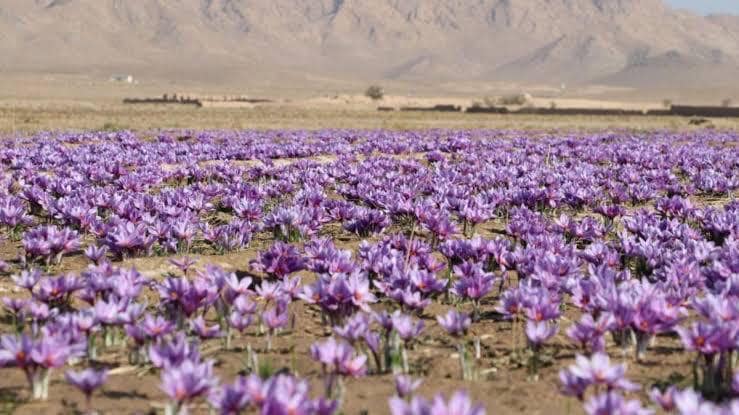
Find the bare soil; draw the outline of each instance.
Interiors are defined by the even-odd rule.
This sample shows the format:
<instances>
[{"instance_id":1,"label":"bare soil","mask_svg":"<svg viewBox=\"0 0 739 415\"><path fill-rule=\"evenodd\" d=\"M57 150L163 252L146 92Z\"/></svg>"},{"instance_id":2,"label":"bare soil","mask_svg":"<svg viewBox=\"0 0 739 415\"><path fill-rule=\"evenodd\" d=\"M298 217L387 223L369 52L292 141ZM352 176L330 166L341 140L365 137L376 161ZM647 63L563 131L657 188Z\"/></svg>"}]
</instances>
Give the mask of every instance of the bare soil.
<instances>
[{"instance_id":1,"label":"bare soil","mask_svg":"<svg viewBox=\"0 0 739 415\"><path fill-rule=\"evenodd\" d=\"M0 135L27 134L41 131L124 130L146 131L160 129L259 129L382 129L399 130L422 129L492 129L592 131L608 129L631 130L653 130L657 129L684 130L711 128L739 130L739 119L711 119L707 125L691 126L688 118L678 117L634 116L589 116L482 114L431 112L382 112L370 107L357 107L337 105L323 106L309 106L282 104L266 105L253 108L199 108L181 105L128 105L113 103L86 106L75 104L32 105L3 103L0 107Z\"/></svg>"}]
</instances>

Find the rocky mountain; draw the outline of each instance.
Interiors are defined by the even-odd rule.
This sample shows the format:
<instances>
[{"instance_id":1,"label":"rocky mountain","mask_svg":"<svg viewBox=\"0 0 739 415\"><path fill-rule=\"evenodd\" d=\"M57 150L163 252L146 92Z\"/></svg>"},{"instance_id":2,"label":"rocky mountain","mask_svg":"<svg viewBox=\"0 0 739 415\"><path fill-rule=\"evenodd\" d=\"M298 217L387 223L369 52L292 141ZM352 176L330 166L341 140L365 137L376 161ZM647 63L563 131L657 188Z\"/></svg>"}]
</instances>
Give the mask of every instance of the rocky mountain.
<instances>
[{"instance_id":1,"label":"rocky mountain","mask_svg":"<svg viewBox=\"0 0 739 415\"><path fill-rule=\"evenodd\" d=\"M135 73L139 76L197 79L299 79L332 78L348 80L370 80L385 79L432 82L456 80L591 83L641 86L655 84L665 87L685 83L718 85L734 81L739 71L739 19L735 16L701 16L669 8L662 0L135 0L3 0L0 4L0 71Z\"/></svg>"}]
</instances>

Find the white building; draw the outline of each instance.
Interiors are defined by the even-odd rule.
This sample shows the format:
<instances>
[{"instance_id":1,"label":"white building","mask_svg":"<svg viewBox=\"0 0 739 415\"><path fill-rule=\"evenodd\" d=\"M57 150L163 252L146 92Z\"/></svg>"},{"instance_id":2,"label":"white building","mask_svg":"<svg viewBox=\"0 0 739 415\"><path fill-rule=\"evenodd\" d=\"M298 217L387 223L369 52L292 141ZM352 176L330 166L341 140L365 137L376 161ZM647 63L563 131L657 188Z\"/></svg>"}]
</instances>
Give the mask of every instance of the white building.
<instances>
[{"instance_id":1,"label":"white building","mask_svg":"<svg viewBox=\"0 0 739 415\"><path fill-rule=\"evenodd\" d=\"M128 75L115 74L111 76L110 81L116 82L120 82L132 84L134 83L134 79L133 75L128 74Z\"/></svg>"}]
</instances>

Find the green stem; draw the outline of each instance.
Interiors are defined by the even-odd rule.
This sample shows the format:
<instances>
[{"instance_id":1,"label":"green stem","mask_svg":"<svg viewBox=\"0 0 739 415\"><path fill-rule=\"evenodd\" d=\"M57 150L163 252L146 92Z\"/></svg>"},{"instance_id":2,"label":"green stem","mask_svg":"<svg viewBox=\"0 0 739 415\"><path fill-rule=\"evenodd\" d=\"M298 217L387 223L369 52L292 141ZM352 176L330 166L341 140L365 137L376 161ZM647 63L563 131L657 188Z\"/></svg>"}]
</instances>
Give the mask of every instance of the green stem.
<instances>
[{"instance_id":1,"label":"green stem","mask_svg":"<svg viewBox=\"0 0 739 415\"><path fill-rule=\"evenodd\" d=\"M405 374L409 374L410 370L409 369L409 365L407 353L407 349L404 344L401 350L402 366L404 375Z\"/></svg>"},{"instance_id":2,"label":"green stem","mask_svg":"<svg viewBox=\"0 0 739 415\"><path fill-rule=\"evenodd\" d=\"M462 377L462 380L469 380L469 370L468 365L466 359L466 350L465 346L464 341L460 341L458 345L458 352L460 364L460 368Z\"/></svg>"}]
</instances>

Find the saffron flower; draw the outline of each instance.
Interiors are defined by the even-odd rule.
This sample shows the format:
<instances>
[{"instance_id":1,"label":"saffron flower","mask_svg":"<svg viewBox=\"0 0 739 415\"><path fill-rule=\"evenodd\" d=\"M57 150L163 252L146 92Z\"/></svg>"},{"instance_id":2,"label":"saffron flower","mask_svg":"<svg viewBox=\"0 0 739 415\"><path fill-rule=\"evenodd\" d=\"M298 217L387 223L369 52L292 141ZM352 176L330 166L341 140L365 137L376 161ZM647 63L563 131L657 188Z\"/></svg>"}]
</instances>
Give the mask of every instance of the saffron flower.
<instances>
[{"instance_id":1,"label":"saffron flower","mask_svg":"<svg viewBox=\"0 0 739 415\"><path fill-rule=\"evenodd\" d=\"M201 396L206 396L211 389L216 386L216 382L213 372L213 361L199 362L187 359L177 366L165 368L162 372L161 379L161 389L170 399L170 403L165 412L172 415L179 414L182 410L186 410L188 403Z\"/></svg>"},{"instance_id":2,"label":"saffron flower","mask_svg":"<svg viewBox=\"0 0 739 415\"><path fill-rule=\"evenodd\" d=\"M87 409L91 411L91 398L94 391L102 386L107 381L107 370L97 370L90 368L78 372L68 371L64 374L67 381L81 391L85 396Z\"/></svg>"}]
</instances>

